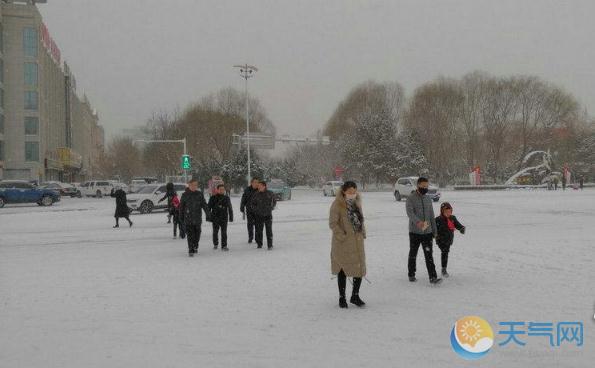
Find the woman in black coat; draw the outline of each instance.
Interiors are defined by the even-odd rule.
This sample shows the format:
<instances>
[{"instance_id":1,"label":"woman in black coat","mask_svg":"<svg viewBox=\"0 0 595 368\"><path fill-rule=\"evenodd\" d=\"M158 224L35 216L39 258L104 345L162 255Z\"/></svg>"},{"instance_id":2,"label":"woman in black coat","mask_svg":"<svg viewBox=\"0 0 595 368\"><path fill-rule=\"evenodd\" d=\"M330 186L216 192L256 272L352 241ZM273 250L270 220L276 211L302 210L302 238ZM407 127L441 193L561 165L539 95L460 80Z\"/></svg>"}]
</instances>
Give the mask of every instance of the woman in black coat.
<instances>
[{"instance_id":1,"label":"woman in black coat","mask_svg":"<svg viewBox=\"0 0 595 368\"><path fill-rule=\"evenodd\" d=\"M117 188L112 188L110 195L111 197L116 199L116 208L114 216L116 221L114 228L119 228L119 218L125 218L129 223L130 228L133 224L129 218L130 210L127 204L127 200L126 193L119 187L115 187Z\"/></svg>"}]
</instances>

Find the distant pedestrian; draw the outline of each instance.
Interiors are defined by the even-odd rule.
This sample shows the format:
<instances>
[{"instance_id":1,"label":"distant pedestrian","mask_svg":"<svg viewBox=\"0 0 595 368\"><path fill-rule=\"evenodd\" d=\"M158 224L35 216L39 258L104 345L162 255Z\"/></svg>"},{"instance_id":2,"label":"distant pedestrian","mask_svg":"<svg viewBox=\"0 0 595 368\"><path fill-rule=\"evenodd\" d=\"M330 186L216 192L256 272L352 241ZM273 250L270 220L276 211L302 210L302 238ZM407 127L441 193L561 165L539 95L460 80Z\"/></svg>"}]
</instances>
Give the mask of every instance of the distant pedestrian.
<instances>
[{"instance_id":1,"label":"distant pedestrian","mask_svg":"<svg viewBox=\"0 0 595 368\"><path fill-rule=\"evenodd\" d=\"M247 221L248 239L248 243L251 244L254 238L255 228L255 218L253 214L249 205L252 197L258 190L260 179L253 177L249 186L245 188L241 199L240 206L240 211L244 217Z\"/></svg>"},{"instance_id":2,"label":"distant pedestrian","mask_svg":"<svg viewBox=\"0 0 595 368\"><path fill-rule=\"evenodd\" d=\"M128 221L130 228L133 224L129 217L130 213L130 209L127 204L127 197L125 191L122 190L120 186L117 186L111 190L110 195L111 197L116 199L116 207L114 216L116 223L113 228L119 228L119 218L124 218Z\"/></svg>"},{"instance_id":3,"label":"distant pedestrian","mask_svg":"<svg viewBox=\"0 0 595 368\"><path fill-rule=\"evenodd\" d=\"M187 238L189 255L191 257L198 253L199 241L200 241L202 221L202 211L205 212L206 221L211 221L211 216L206 201L202 192L198 190L198 183L196 179L191 179L188 184L188 187L181 197L180 204L180 212L181 220L184 224Z\"/></svg>"},{"instance_id":4,"label":"distant pedestrian","mask_svg":"<svg viewBox=\"0 0 595 368\"><path fill-rule=\"evenodd\" d=\"M557 175L555 175L553 176L554 190L558 191L556 190L558 190L559 179Z\"/></svg>"},{"instance_id":5,"label":"distant pedestrian","mask_svg":"<svg viewBox=\"0 0 595 368\"><path fill-rule=\"evenodd\" d=\"M442 279L437 277L432 251L433 243L433 238L436 237L437 231L435 217L432 204L432 199L426 195L428 191L429 182L426 178L420 177L417 181L417 189L407 197L406 206L406 212L409 219L409 235L410 245L408 261L408 273L409 281L412 282L418 281L415 276L416 272L416 259L419 248L421 246L424 254L426 266L429 275L430 283L435 284L441 283Z\"/></svg>"},{"instance_id":6,"label":"distant pedestrian","mask_svg":"<svg viewBox=\"0 0 595 368\"><path fill-rule=\"evenodd\" d=\"M221 251L228 251L227 232L227 228L228 222L233 222L233 210L230 198L226 193L224 184L218 184L213 195L209 198L208 206L212 216L213 234L213 241L214 249L218 249L219 239L218 233L221 232Z\"/></svg>"},{"instance_id":7,"label":"distant pedestrian","mask_svg":"<svg viewBox=\"0 0 595 368\"><path fill-rule=\"evenodd\" d=\"M566 189L567 181L566 175L563 174L562 177L562 189L564 190Z\"/></svg>"},{"instance_id":8,"label":"distant pedestrian","mask_svg":"<svg viewBox=\"0 0 595 368\"><path fill-rule=\"evenodd\" d=\"M173 210L172 214L173 226L173 238L176 239L177 237L177 231L179 228L179 234L181 239L185 239L185 227L181 220L180 212L180 199L175 191L172 200L172 204Z\"/></svg>"},{"instance_id":9,"label":"distant pedestrian","mask_svg":"<svg viewBox=\"0 0 595 368\"><path fill-rule=\"evenodd\" d=\"M346 293L346 277L353 277L353 287L350 302L359 307L363 307L366 303L358 296L362 280L366 273L366 262L364 246L364 241L366 234L361 198L357 191L357 185L352 181L346 181L342 186L330 208L329 221L329 226L332 231L331 264L331 273L337 275L339 294L339 308L347 308Z\"/></svg>"},{"instance_id":10,"label":"distant pedestrian","mask_svg":"<svg viewBox=\"0 0 595 368\"><path fill-rule=\"evenodd\" d=\"M173 197L176 193L173 182L168 182L166 185L166 192L164 195L158 202L159 203L167 199L167 220L168 218L167 224L171 223L171 220L174 213L174 210L172 205L172 201Z\"/></svg>"},{"instance_id":11,"label":"distant pedestrian","mask_svg":"<svg viewBox=\"0 0 595 368\"><path fill-rule=\"evenodd\" d=\"M267 246L269 250L273 250L273 228L272 230L273 219L272 212L276 206L276 198L274 193L268 190L266 181L260 181L258 187L258 191L251 196L249 207L254 217L255 225L255 240L257 244L257 248L263 248L263 229L266 229Z\"/></svg>"},{"instance_id":12,"label":"distant pedestrian","mask_svg":"<svg viewBox=\"0 0 595 368\"><path fill-rule=\"evenodd\" d=\"M440 216L436 217L437 234L436 238L436 242L441 251L441 258L442 276L446 278L450 276L447 271L449 252L454 240L454 234L455 230L459 230L463 235L465 232L465 227L458 221L457 217L453 215L453 209L450 203L446 202L441 204L440 211Z\"/></svg>"},{"instance_id":13,"label":"distant pedestrian","mask_svg":"<svg viewBox=\"0 0 595 368\"><path fill-rule=\"evenodd\" d=\"M579 181L579 186L582 191L584 188L584 176L580 176Z\"/></svg>"}]
</instances>

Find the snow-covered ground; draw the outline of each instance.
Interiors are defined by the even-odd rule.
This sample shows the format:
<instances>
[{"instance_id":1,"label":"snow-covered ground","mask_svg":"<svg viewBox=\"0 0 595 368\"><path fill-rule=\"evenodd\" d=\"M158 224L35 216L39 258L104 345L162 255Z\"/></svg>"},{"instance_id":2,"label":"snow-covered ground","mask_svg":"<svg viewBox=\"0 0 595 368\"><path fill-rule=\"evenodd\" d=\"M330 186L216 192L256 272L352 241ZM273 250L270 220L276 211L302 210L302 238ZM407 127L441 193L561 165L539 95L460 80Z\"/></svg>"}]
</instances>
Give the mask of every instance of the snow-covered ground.
<instances>
[{"instance_id":1,"label":"snow-covered ground","mask_svg":"<svg viewBox=\"0 0 595 368\"><path fill-rule=\"evenodd\" d=\"M114 204L112 199L66 199L49 209L31 205L0 209L0 367L7 367L381 367L591 367L595 358L595 285L595 189L582 191L537 191L445 192L443 198L451 202L460 220L468 227L467 235L456 235L449 267L452 276L436 288L429 285L421 251L418 260L418 283L408 283L406 271L408 240L404 203L395 202L390 193L363 193L367 230L368 283L363 282L361 295L368 305L363 309L339 310L336 283L329 271L330 234L326 220L331 200L314 191L295 191L293 201L280 203L274 217L275 249L270 252L246 244L245 224L239 213L239 198L233 198L237 220L229 227L230 252L213 251L210 224L205 224L198 257L189 258L184 240L174 240L163 213L133 216L134 228L112 229ZM467 362L453 353L448 336L455 321L464 315L479 315L489 322L497 335L499 321L584 321L584 346L549 347L546 337L525 337L526 346L497 346L481 361ZM439 253L435 247L435 260L439 266Z\"/></svg>"}]
</instances>

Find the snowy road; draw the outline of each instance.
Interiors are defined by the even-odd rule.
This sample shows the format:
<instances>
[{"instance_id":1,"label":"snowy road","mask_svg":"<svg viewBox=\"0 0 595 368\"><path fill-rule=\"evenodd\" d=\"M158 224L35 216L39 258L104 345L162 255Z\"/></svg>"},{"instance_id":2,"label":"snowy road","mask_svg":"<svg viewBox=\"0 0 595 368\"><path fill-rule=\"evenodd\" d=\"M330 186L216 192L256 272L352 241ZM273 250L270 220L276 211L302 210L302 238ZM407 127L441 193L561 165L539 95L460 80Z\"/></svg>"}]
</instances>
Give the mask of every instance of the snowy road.
<instances>
[{"instance_id":1,"label":"snowy road","mask_svg":"<svg viewBox=\"0 0 595 368\"><path fill-rule=\"evenodd\" d=\"M210 223L204 226L198 257L188 258L185 241L173 239L163 213L133 216L134 228L112 229L114 202L109 199L66 199L49 209L31 205L0 209L0 368L33 367L329 367L591 367L595 358L595 263L595 190L559 191L445 192L443 199L450 201L469 233L456 236L449 266L451 277L438 287L430 287L420 251L418 262L418 283L408 283L406 275L408 244L404 203L395 202L389 193L363 193L368 232L367 247L368 278L373 284L363 283L361 295L368 305L366 309L338 309L336 283L329 271L330 234L326 219L331 200L314 191L295 191L293 201L280 203L275 213L275 251L258 250L246 243L245 226L239 213L239 198L233 198L237 222L229 227L230 252L212 251ZM524 337L527 346L495 346L483 360L465 362L450 348L449 333L456 319L466 315L478 315L489 321L496 334L499 321L584 321L584 346L550 347L546 337ZM439 254L435 248L435 260L439 265Z\"/></svg>"}]
</instances>

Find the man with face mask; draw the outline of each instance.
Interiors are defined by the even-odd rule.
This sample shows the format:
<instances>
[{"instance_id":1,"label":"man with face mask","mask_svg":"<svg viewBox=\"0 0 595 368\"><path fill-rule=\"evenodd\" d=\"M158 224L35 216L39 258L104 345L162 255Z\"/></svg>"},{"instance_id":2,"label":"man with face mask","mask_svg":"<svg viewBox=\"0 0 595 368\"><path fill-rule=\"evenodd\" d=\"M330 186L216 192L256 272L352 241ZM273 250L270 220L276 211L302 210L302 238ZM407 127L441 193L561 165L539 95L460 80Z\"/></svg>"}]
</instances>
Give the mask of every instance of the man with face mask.
<instances>
[{"instance_id":1,"label":"man with face mask","mask_svg":"<svg viewBox=\"0 0 595 368\"><path fill-rule=\"evenodd\" d=\"M437 230L433 208L431 199L427 195L429 183L427 178L420 177L417 182L417 190L407 197L406 210L409 221L409 231L410 247L408 261L408 271L409 281L413 282L417 281L415 276L416 270L416 259L419 248L421 244L431 284L437 284L442 281L437 275L432 253L433 239L436 236Z\"/></svg>"}]
</instances>

